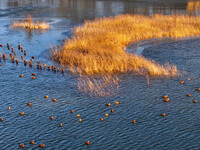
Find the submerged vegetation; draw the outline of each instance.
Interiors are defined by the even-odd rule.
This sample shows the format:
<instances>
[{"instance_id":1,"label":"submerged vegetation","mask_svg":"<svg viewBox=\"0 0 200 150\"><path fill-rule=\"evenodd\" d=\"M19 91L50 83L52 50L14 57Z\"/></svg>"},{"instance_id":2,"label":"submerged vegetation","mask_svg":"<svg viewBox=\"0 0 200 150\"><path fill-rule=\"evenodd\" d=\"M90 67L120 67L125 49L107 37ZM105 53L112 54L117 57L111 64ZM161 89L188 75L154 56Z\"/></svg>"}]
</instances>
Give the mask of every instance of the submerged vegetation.
<instances>
[{"instance_id":1,"label":"submerged vegetation","mask_svg":"<svg viewBox=\"0 0 200 150\"><path fill-rule=\"evenodd\" d=\"M41 29L45 30L50 28L53 27L46 22L33 22L33 20L31 16L32 15L28 15L25 21L14 21L12 26L11 24L10 27L11 28L18 28L33 29Z\"/></svg>"},{"instance_id":2,"label":"submerged vegetation","mask_svg":"<svg viewBox=\"0 0 200 150\"><path fill-rule=\"evenodd\" d=\"M110 74L120 72L118 73L123 73L128 71L140 74L147 74L153 76L173 76L177 75L178 71L175 65L166 64L164 65L159 64L152 60L139 56L132 54L126 52L126 48L130 43L135 42L142 40L156 38L179 38L200 35L200 17L178 16L174 15L170 16L158 15L154 15L153 17L149 17L137 15L118 15L118 16L106 18L98 18L92 21L87 21L81 26L76 27L72 32L73 33L71 39L67 39L64 44L60 48L56 48L53 52L53 58L58 61L63 65L69 66L72 72L90 74Z\"/></svg>"}]
</instances>

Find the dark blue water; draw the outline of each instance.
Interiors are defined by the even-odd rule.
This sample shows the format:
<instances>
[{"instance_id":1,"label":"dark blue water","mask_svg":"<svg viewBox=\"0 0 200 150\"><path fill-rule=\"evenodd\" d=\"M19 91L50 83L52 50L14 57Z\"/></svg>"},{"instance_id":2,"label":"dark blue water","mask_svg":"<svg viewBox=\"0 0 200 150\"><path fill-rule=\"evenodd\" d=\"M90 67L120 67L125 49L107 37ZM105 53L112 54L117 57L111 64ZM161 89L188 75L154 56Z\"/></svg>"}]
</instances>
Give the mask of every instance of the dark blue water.
<instances>
[{"instance_id":1,"label":"dark blue water","mask_svg":"<svg viewBox=\"0 0 200 150\"><path fill-rule=\"evenodd\" d=\"M0 149L7 150L20 149L19 144L25 143L25 149L40 149L37 144L45 144L45 149L51 150L82 149L128 149L199 149L200 131L200 102L194 103L191 101L200 99L200 93L194 89L200 88L200 83L199 79L200 75L199 65L200 61L200 39L196 38L179 41L170 41L156 44L144 49L142 54L149 59L153 59L163 64L167 62L174 64L183 72L182 76L172 78L156 77L150 77L149 87L145 77L131 74L130 73L117 75L120 81L119 87L113 95L104 97L90 96L90 94L79 91L77 87L78 75L73 74L65 68L65 73L42 70L38 70L36 66L38 60L43 64L58 66L62 68L59 64L51 60L49 48L61 44L63 39L70 35L70 29L78 24L82 24L84 19L90 19L100 16L108 16L123 13L137 13L150 15L148 12L156 13L157 12L169 14L173 12L187 14L187 1L177 1L169 3L161 1L157 2L143 1L116 1L84 0L76 1L72 0L60 1L55 0L49 1L16 1L2 0L0 3L0 44L4 45L0 50L1 56L4 52L8 58L11 51L7 49L6 44L9 43L17 53L16 58L19 58L19 65L13 64L9 58L5 62L1 59L0 74L0 118L5 119L0 124ZM9 25L14 20L24 19L28 12L37 20L48 20L54 27L45 32L30 32L26 30L13 30L9 29ZM31 56L35 56L33 69L23 64L24 60L30 60ZM22 61L20 57L23 53L17 49L18 43L22 45L27 54ZM171 100L167 103L163 103L162 95L168 95ZM31 79L31 73L36 73L37 77L35 80ZM82 122L78 122L77 114L80 114ZM35 145L28 144L31 140L35 140ZM164 112L167 116L164 118L159 115ZM89 140L91 145L86 146L85 142ZM70 113L71 108L76 112L74 114ZM111 107L106 106L105 103L111 103ZM47 99L43 98L46 94L50 97ZM54 120L49 119L50 115L54 117ZM115 101L119 101L119 105L114 104ZM26 114L23 116L18 114L22 112ZM110 113L108 117L104 117L106 113ZM100 118L104 118L104 122L100 122ZM132 120L136 120L136 124L132 124ZM57 99L57 102L52 102L52 99ZM32 106L27 106L27 103L32 103ZM23 79L18 76L24 74ZM187 97L186 94L191 94L191 97ZM9 105L12 110L7 110ZM114 113L109 112L114 108ZM183 80L184 84L178 83ZM198 9L195 13L193 14L198 14ZM62 123L62 128L58 125ZM191 81L187 80L191 77Z\"/></svg>"}]
</instances>

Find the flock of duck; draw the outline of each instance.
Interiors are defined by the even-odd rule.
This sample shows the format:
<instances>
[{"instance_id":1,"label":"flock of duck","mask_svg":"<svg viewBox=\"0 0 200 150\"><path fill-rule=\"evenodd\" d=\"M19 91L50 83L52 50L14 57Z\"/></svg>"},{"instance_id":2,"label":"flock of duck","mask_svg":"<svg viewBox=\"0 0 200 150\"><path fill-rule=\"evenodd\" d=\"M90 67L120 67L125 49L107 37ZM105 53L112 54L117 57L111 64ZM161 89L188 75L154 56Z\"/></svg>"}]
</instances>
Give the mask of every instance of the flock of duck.
<instances>
[{"instance_id":1,"label":"flock of duck","mask_svg":"<svg viewBox=\"0 0 200 150\"><path fill-rule=\"evenodd\" d=\"M30 66L32 69L34 62L33 64L35 57L33 56L31 57L29 62L26 60L24 60L24 58L27 54L27 51L23 49L23 48L20 43L18 46L18 50L24 54L22 56L21 54L20 62L16 57L16 52L14 52L14 48L13 47L11 48L9 43L7 43L7 48L10 52L8 59L6 55L7 54L2 54L2 56L0 52L0 63L3 58L4 61L9 60L11 60L11 62L16 64L17 66L21 61L26 67L29 63L29 68ZM37 69L49 70L56 72L60 72L60 68L59 68L55 66L48 66L45 64L41 65L40 61L37 60ZM169 98L167 95L163 95L165 96L162 96L164 102L169 102ZM78 121L81 122L83 121L80 114L77 114ZM36 73L32 73L31 79L36 79L37 76ZM44 144L39 144L38 146L42 148L46 147L45 146ZM106 105L107 107L111 107L111 103L107 103ZM18 114L23 116L26 114L23 112L21 112ZM90 145L90 141L86 141L85 143L86 145ZM159 116L165 117L166 115L167 114L163 113ZM23 148L26 146L23 144L18 145L22 148ZM49 96L47 95L43 97L46 99L49 99ZM70 110L70 113L74 114L75 112L74 110ZM115 101L115 105L118 105L119 103L119 101ZM52 120L54 120L54 117L52 116L48 117ZM56 99L52 99L52 102L57 102L57 100ZM136 124L136 120L132 120L132 123L135 124ZM30 144L35 144L35 142L34 141L30 141ZM22 74L18 77L22 78L25 76ZM107 113L106 112L105 117L108 117L109 115L109 113ZM103 116L100 120L102 123L104 120ZM28 106L32 106L32 103L27 103ZM110 112L113 113L114 113L114 109L111 109ZM5 120L2 118L0 118L0 121L2 122ZM59 123L59 126L61 127L64 125L61 123ZM184 84L184 81L180 81L180 84ZM197 103L197 100L193 100L193 103ZM12 107L8 106L8 110L11 110L11 108ZM4 45L0 44L0 48L2 47L3 49L3 46ZM64 69L61 69L61 72L64 73ZM189 97L192 95L188 94L186 95ZM198 88L197 91L200 91L200 88ZM192 79L188 79L189 82ZM2 66L1 62L0 65L1 66Z\"/></svg>"},{"instance_id":2,"label":"flock of duck","mask_svg":"<svg viewBox=\"0 0 200 150\"><path fill-rule=\"evenodd\" d=\"M11 62L17 65L21 62L22 63L26 66L29 64L29 67L32 68L34 63L33 62L35 58L34 56L31 57L29 63L26 59L25 61L24 58L27 54L27 51L23 49L23 48L20 43L18 46L18 50L22 53L24 53L20 56L21 58L17 59L16 54L17 56L17 52L15 52L13 46L12 49L9 43L7 43L7 48L9 51L10 53L8 58L7 55L9 54L5 53L7 54L3 53L2 56L0 52L0 66L2 66L2 62L1 64L2 59L4 60L2 61L11 60ZM37 69L49 70L50 71L59 72L60 70L60 68L59 68L55 66L48 66L45 64L43 64L43 66L39 63L41 62L37 60ZM77 114L78 121L81 122L82 122L81 115L79 114ZM32 73L31 79L36 79L36 73ZM46 147L45 146L45 144L39 144L38 146L42 148ZM25 144L20 144L19 147L21 148L25 148ZM20 112L19 115L24 116L25 114L24 112ZM86 145L90 145L90 141L86 141L85 143ZM70 110L70 113L74 114L75 112L75 110ZM30 144L34 145L35 143L35 141L30 141ZM44 96L45 99L49 99L49 96L47 95ZM32 103L28 102L30 103L27 103L27 106L32 106ZM111 103L107 103L106 106L111 107ZM22 74L20 74L19 77L22 78L25 76ZM52 120L54 120L54 117L52 116L48 117ZM56 99L52 99L52 102L57 102L57 100ZM119 101L117 101L116 100L115 105L118 105L119 103ZM105 117L108 117L109 115L109 113L107 113L106 112ZM104 117L100 118L100 121L103 122L104 118L102 118ZM112 113L114 113L114 110L112 109L109 111ZM2 118L0 118L0 121L2 122L5 120ZM64 125L61 123L59 123L59 126L61 127ZM61 72L64 74L64 69L61 69ZM11 106L8 106L8 110L11 110ZM1 43L0 46L0 48L2 48L4 47ZM135 124L136 122L135 120L131 121ZM20 59L20 61L18 60Z\"/></svg>"}]
</instances>

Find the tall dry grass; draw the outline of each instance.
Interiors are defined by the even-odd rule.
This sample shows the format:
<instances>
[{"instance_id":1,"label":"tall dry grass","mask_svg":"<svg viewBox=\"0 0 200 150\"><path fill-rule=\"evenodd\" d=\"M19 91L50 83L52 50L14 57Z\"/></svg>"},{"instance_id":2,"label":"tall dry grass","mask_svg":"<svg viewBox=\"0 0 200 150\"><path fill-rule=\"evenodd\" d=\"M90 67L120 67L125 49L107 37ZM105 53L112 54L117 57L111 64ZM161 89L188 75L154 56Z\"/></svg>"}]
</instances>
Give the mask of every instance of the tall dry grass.
<instances>
[{"instance_id":1,"label":"tall dry grass","mask_svg":"<svg viewBox=\"0 0 200 150\"><path fill-rule=\"evenodd\" d=\"M31 16L32 15L28 15L25 21L14 21L12 25L10 25L10 28L18 28L33 29L40 29L45 30L50 28L53 27L46 22L33 22L33 20Z\"/></svg>"},{"instance_id":2,"label":"tall dry grass","mask_svg":"<svg viewBox=\"0 0 200 150\"><path fill-rule=\"evenodd\" d=\"M69 66L72 72L84 73L89 74L94 74L98 73L102 74L119 72L121 73L125 72L130 71L141 74L148 74L154 76L175 76L178 72L176 66L168 64L163 65L159 64L152 60L142 57L137 56L133 54L130 54L125 51L127 45L133 42L136 42L142 40L154 38L179 38L200 35L200 17L179 16L173 15L174 16L155 15L152 17L148 17L137 15L118 15L118 16L106 18L98 18L92 21L87 21L81 26L77 27L73 30L73 34L71 38L66 40L63 46L54 50L53 54L53 58L58 61L63 65Z\"/></svg>"}]
</instances>

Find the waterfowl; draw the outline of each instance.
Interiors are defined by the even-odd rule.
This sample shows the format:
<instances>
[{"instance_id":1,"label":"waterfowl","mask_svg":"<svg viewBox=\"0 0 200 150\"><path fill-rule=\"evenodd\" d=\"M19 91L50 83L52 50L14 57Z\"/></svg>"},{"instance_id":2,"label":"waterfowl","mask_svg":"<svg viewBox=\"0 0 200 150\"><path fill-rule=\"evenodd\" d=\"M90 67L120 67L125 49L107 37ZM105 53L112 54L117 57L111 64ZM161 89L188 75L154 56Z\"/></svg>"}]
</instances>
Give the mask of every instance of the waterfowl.
<instances>
[{"instance_id":1,"label":"waterfowl","mask_svg":"<svg viewBox=\"0 0 200 150\"><path fill-rule=\"evenodd\" d=\"M159 114L164 117L165 117L165 112L164 114Z\"/></svg>"},{"instance_id":2,"label":"waterfowl","mask_svg":"<svg viewBox=\"0 0 200 150\"><path fill-rule=\"evenodd\" d=\"M23 58L23 55L20 57Z\"/></svg>"},{"instance_id":3,"label":"waterfowl","mask_svg":"<svg viewBox=\"0 0 200 150\"><path fill-rule=\"evenodd\" d=\"M64 73L64 69L62 69L62 73Z\"/></svg>"},{"instance_id":4,"label":"waterfowl","mask_svg":"<svg viewBox=\"0 0 200 150\"><path fill-rule=\"evenodd\" d=\"M33 60L34 59L30 59L31 63Z\"/></svg>"},{"instance_id":5,"label":"waterfowl","mask_svg":"<svg viewBox=\"0 0 200 150\"><path fill-rule=\"evenodd\" d=\"M53 120L55 118L52 116L50 116L50 119Z\"/></svg>"},{"instance_id":6,"label":"waterfowl","mask_svg":"<svg viewBox=\"0 0 200 150\"><path fill-rule=\"evenodd\" d=\"M189 81L192 79L188 78L188 82Z\"/></svg>"},{"instance_id":7,"label":"waterfowl","mask_svg":"<svg viewBox=\"0 0 200 150\"><path fill-rule=\"evenodd\" d=\"M79 122L82 122L82 119L79 119Z\"/></svg>"},{"instance_id":8,"label":"waterfowl","mask_svg":"<svg viewBox=\"0 0 200 150\"><path fill-rule=\"evenodd\" d=\"M21 47L21 44L19 44L18 47Z\"/></svg>"},{"instance_id":9,"label":"waterfowl","mask_svg":"<svg viewBox=\"0 0 200 150\"><path fill-rule=\"evenodd\" d=\"M180 84L184 84L184 81L180 81Z\"/></svg>"},{"instance_id":10,"label":"waterfowl","mask_svg":"<svg viewBox=\"0 0 200 150\"><path fill-rule=\"evenodd\" d=\"M24 148L24 144L20 144L20 147L23 148Z\"/></svg>"},{"instance_id":11,"label":"waterfowl","mask_svg":"<svg viewBox=\"0 0 200 150\"><path fill-rule=\"evenodd\" d=\"M3 121L3 118L0 118L0 121Z\"/></svg>"},{"instance_id":12,"label":"waterfowl","mask_svg":"<svg viewBox=\"0 0 200 150\"><path fill-rule=\"evenodd\" d=\"M56 102L56 99L52 99L53 102Z\"/></svg>"},{"instance_id":13,"label":"waterfowl","mask_svg":"<svg viewBox=\"0 0 200 150\"><path fill-rule=\"evenodd\" d=\"M187 94L188 97L191 97L191 94Z\"/></svg>"},{"instance_id":14,"label":"waterfowl","mask_svg":"<svg viewBox=\"0 0 200 150\"><path fill-rule=\"evenodd\" d=\"M7 55L3 54L3 58L6 58L6 56Z\"/></svg>"},{"instance_id":15,"label":"waterfowl","mask_svg":"<svg viewBox=\"0 0 200 150\"><path fill-rule=\"evenodd\" d=\"M197 103L197 100L193 100L193 103Z\"/></svg>"},{"instance_id":16,"label":"waterfowl","mask_svg":"<svg viewBox=\"0 0 200 150\"><path fill-rule=\"evenodd\" d=\"M31 106L33 104L31 103L27 103L28 106Z\"/></svg>"},{"instance_id":17,"label":"waterfowl","mask_svg":"<svg viewBox=\"0 0 200 150\"><path fill-rule=\"evenodd\" d=\"M14 52L14 55L16 55L16 52Z\"/></svg>"},{"instance_id":18,"label":"waterfowl","mask_svg":"<svg viewBox=\"0 0 200 150\"><path fill-rule=\"evenodd\" d=\"M79 119L80 115L80 114L78 114L77 116Z\"/></svg>"},{"instance_id":19,"label":"waterfowl","mask_svg":"<svg viewBox=\"0 0 200 150\"><path fill-rule=\"evenodd\" d=\"M16 64L18 64L18 60L16 58Z\"/></svg>"},{"instance_id":20,"label":"waterfowl","mask_svg":"<svg viewBox=\"0 0 200 150\"><path fill-rule=\"evenodd\" d=\"M200 88L197 88L196 91L200 91Z\"/></svg>"},{"instance_id":21,"label":"waterfowl","mask_svg":"<svg viewBox=\"0 0 200 150\"><path fill-rule=\"evenodd\" d=\"M111 109L111 112L114 113L114 111L115 110Z\"/></svg>"},{"instance_id":22,"label":"waterfowl","mask_svg":"<svg viewBox=\"0 0 200 150\"><path fill-rule=\"evenodd\" d=\"M30 141L30 144L34 144L34 141Z\"/></svg>"},{"instance_id":23,"label":"waterfowl","mask_svg":"<svg viewBox=\"0 0 200 150\"><path fill-rule=\"evenodd\" d=\"M106 117L110 115L109 114L105 114Z\"/></svg>"},{"instance_id":24,"label":"waterfowl","mask_svg":"<svg viewBox=\"0 0 200 150\"><path fill-rule=\"evenodd\" d=\"M105 105L110 107L111 105L112 104L108 103Z\"/></svg>"},{"instance_id":25,"label":"waterfowl","mask_svg":"<svg viewBox=\"0 0 200 150\"><path fill-rule=\"evenodd\" d=\"M136 121L134 120L131 121L135 124L136 124Z\"/></svg>"},{"instance_id":26,"label":"waterfowl","mask_svg":"<svg viewBox=\"0 0 200 150\"><path fill-rule=\"evenodd\" d=\"M36 77L34 76L30 77L33 79L36 79Z\"/></svg>"},{"instance_id":27,"label":"waterfowl","mask_svg":"<svg viewBox=\"0 0 200 150\"><path fill-rule=\"evenodd\" d=\"M71 113L74 113L74 110L70 110Z\"/></svg>"},{"instance_id":28,"label":"waterfowl","mask_svg":"<svg viewBox=\"0 0 200 150\"><path fill-rule=\"evenodd\" d=\"M23 116L24 114L24 112L22 112L19 114Z\"/></svg>"},{"instance_id":29,"label":"waterfowl","mask_svg":"<svg viewBox=\"0 0 200 150\"><path fill-rule=\"evenodd\" d=\"M118 105L119 103L119 101L116 101L115 104Z\"/></svg>"},{"instance_id":30,"label":"waterfowl","mask_svg":"<svg viewBox=\"0 0 200 150\"><path fill-rule=\"evenodd\" d=\"M9 110L12 108L9 106L8 109Z\"/></svg>"},{"instance_id":31,"label":"waterfowl","mask_svg":"<svg viewBox=\"0 0 200 150\"><path fill-rule=\"evenodd\" d=\"M86 145L90 145L90 142L88 141L85 142Z\"/></svg>"},{"instance_id":32,"label":"waterfowl","mask_svg":"<svg viewBox=\"0 0 200 150\"><path fill-rule=\"evenodd\" d=\"M21 74L20 77L23 77L23 74Z\"/></svg>"},{"instance_id":33,"label":"waterfowl","mask_svg":"<svg viewBox=\"0 0 200 150\"><path fill-rule=\"evenodd\" d=\"M32 56L32 59L34 59L34 56Z\"/></svg>"},{"instance_id":34,"label":"waterfowl","mask_svg":"<svg viewBox=\"0 0 200 150\"><path fill-rule=\"evenodd\" d=\"M164 99L164 102L169 102L169 98L165 98L167 99Z\"/></svg>"},{"instance_id":35,"label":"waterfowl","mask_svg":"<svg viewBox=\"0 0 200 150\"><path fill-rule=\"evenodd\" d=\"M0 64L1 67L3 65L1 64Z\"/></svg>"},{"instance_id":36,"label":"waterfowl","mask_svg":"<svg viewBox=\"0 0 200 150\"><path fill-rule=\"evenodd\" d=\"M36 73L32 73L32 76L36 76Z\"/></svg>"},{"instance_id":37,"label":"waterfowl","mask_svg":"<svg viewBox=\"0 0 200 150\"><path fill-rule=\"evenodd\" d=\"M3 47L2 43L0 46L1 47Z\"/></svg>"},{"instance_id":38,"label":"waterfowl","mask_svg":"<svg viewBox=\"0 0 200 150\"><path fill-rule=\"evenodd\" d=\"M46 146L43 144L39 144L39 147L44 148Z\"/></svg>"},{"instance_id":39,"label":"waterfowl","mask_svg":"<svg viewBox=\"0 0 200 150\"><path fill-rule=\"evenodd\" d=\"M167 95L165 95L161 97L165 98L169 98L168 97Z\"/></svg>"},{"instance_id":40,"label":"waterfowl","mask_svg":"<svg viewBox=\"0 0 200 150\"><path fill-rule=\"evenodd\" d=\"M59 68L57 68L57 72L59 72Z\"/></svg>"},{"instance_id":41,"label":"waterfowl","mask_svg":"<svg viewBox=\"0 0 200 150\"><path fill-rule=\"evenodd\" d=\"M63 126L61 122L59 125L61 128Z\"/></svg>"},{"instance_id":42,"label":"waterfowl","mask_svg":"<svg viewBox=\"0 0 200 150\"><path fill-rule=\"evenodd\" d=\"M14 50L14 48L12 46L12 50Z\"/></svg>"},{"instance_id":43,"label":"waterfowl","mask_svg":"<svg viewBox=\"0 0 200 150\"><path fill-rule=\"evenodd\" d=\"M101 123L103 120L103 118L100 118Z\"/></svg>"},{"instance_id":44,"label":"waterfowl","mask_svg":"<svg viewBox=\"0 0 200 150\"><path fill-rule=\"evenodd\" d=\"M38 59L37 61L38 65L40 62Z\"/></svg>"},{"instance_id":45,"label":"waterfowl","mask_svg":"<svg viewBox=\"0 0 200 150\"><path fill-rule=\"evenodd\" d=\"M50 98L48 96L44 96L44 98Z\"/></svg>"}]
</instances>

